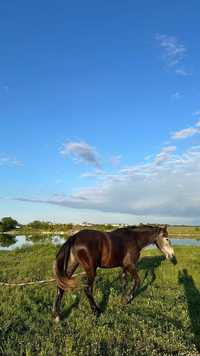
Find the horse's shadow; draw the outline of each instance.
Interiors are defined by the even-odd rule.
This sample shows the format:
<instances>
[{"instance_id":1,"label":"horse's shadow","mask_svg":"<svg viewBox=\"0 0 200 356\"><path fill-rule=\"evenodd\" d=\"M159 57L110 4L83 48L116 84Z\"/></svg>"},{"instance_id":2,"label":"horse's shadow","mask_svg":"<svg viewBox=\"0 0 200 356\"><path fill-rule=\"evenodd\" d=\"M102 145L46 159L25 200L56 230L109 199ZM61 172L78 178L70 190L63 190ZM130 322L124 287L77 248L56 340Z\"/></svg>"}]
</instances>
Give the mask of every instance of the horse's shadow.
<instances>
[{"instance_id":1,"label":"horse's shadow","mask_svg":"<svg viewBox=\"0 0 200 356\"><path fill-rule=\"evenodd\" d=\"M160 266L162 262L165 258L162 256L155 256L153 257L145 256L138 262L137 267L139 271L143 271L145 272L143 280L140 287L134 296L137 296L145 291L148 287L152 285L156 279L156 275L155 270ZM106 310L109 300L111 289L113 289L119 293L119 294L123 294L124 292L122 285L122 276L118 276L111 280L107 277L99 275L97 278L96 288L100 290L102 294L102 297L99 303L100 308L102 313ZM80 292L76 296L75 300L68 308L64 308L63 313L62 311L63 318L68 318L74 308L78 307L81 297Z\"/></svg>"},{"instance_id":2,"label":"horse's shadow","mask_svg":"<svg viewBox=\"0 0 200 356\"><path fill-rule=\"evenodd\" d=\"M165 257L163 256L145 256L138 262L137 266L139 271L144 271L144 277L140 287L136 293L136 295L138 295L145 291L146 289L154 283L156 279L156 275L155 270L160 267L161 263L165 260Z\"/></svg>"},{"instance_id":3,"label":"horse's shadow","mask_svg":"<svg viewBox=\"0 0 200 356\"><path fill-rule=\"evenodd\" d=\"M156 279L156 275L155 271L161 264L165 259L165 257L163 256L152 256L154 257L145 256L138 262L137 267L139 271L145 271L144 277L140 287L136 293L135 296L137 296L145 291L148 287L152 285ZM122 278L118 277L111 281L107 279L100 276L98 279L97 284L97 288L101 290L102 294L102 298L98 305L100 306L102 313L106 310L108 303L111 290L111 288L113 288L118 292L122 294L124 293L124 291L122 285Z\"/></svg>"},{"instance_id":4,"label":"horse's shadow","mask_svg":"<svg viewBox=\"0 0 200 356\"><path fill-rule=\"evenodd\" d=\"M190 318L191 326L192 331L194 335L194 342L199 353L200 351L200 292L198 288L197 288L191 275L189 275L187 269L183 269L182 271L179 271L179 283L183 285L186 299L187 300L188 312Z\"/></svg>"}]
</instances>

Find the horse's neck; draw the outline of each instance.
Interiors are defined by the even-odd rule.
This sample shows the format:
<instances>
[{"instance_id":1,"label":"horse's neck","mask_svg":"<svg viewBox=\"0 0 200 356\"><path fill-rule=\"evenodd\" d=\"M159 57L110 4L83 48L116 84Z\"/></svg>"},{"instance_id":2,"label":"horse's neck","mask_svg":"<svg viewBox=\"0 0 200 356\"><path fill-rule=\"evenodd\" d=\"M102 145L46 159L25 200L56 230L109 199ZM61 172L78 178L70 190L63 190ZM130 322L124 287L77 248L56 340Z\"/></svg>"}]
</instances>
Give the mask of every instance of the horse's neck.
<instances>
[{"instance_id":1,"label":"horse's neck","mask_svg":"<svg viewBox=\"0 0 200 356\"><path fill-rule=\"evenodd\" d=\"M146 234L145 232L144 235L140 236L138 236L137 241L138 246L140 249L140 250L149 245L153 243L154 243L155 237L154 239L154 234L148 233Z\"/></svg>"}]
</instances>

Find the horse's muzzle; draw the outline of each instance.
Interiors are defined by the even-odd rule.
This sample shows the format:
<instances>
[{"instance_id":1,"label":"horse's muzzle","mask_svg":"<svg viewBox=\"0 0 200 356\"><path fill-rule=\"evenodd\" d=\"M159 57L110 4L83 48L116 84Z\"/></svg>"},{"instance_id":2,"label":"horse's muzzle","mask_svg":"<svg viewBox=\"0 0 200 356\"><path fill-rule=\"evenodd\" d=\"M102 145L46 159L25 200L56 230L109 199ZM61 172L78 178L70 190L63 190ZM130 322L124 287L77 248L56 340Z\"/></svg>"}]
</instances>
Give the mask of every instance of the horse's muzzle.
<instances>
[{"instance_id":1,"label":"horse's muzzle","mask_svg":"<svg viewBox=\"0 0 200 356\"><path fill-rule=\"evenodd\" d=\"M173 255L170 260L171 260L171 261L175 266L177 263L177 259L175 255Z\"/></svg>"}]
</instances>

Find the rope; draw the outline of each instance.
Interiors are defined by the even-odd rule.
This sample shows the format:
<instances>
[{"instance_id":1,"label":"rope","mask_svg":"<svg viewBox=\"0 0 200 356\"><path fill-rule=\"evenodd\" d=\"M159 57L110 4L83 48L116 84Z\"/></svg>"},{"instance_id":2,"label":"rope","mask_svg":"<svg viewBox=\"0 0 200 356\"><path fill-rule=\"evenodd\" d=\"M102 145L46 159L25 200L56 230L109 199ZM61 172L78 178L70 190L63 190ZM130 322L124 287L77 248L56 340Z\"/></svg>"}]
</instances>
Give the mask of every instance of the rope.
<instances>
[{"instance_id":1,"label":"rope","mask_svg":"<svg viewBox=\"0 0 200 356\"><path fill-rule=\"evenodd\" d=\"M4 286L13 287L17 286L21 287L19 286L35 285L40 284L40 285L42 284L55 282L56 280L57 279L53 278L52 279L36 281L25 282L17 283L1 282L0 281L0 286ZM77 276L85 274L85 272L81 272L77 274L72 275L74 276L72 277L77 277Z\"/></svg>"}]
</instances>

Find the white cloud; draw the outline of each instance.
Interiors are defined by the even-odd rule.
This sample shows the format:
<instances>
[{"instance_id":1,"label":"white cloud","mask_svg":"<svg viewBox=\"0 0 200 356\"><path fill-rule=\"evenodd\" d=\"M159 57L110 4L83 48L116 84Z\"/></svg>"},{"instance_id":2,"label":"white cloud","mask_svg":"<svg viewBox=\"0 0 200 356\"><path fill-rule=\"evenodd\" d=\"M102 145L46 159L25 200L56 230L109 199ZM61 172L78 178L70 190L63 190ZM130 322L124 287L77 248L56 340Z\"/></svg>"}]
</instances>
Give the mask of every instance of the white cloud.
<instances>
[{"instance_id":1,"label":"white cloud","mask_svg":"<svg viewBox=\"0 0 200 356\"><path fill-rule=\"evenodd\" d=\"M187 50L185 46L181 43L179 43L178 39L174 36L170 36L163 34L157 34L156 36L156 40L157 40L161 48L163 48L164 52L164 58L169 66L174 66L180 62L185 57Z\"/></svg>"},{"instance_id":2,"label":"white cloud","mask_svg":"<svg viewBox=\"0 0 200 356\"><path fill-rule=\"evenodd\" d=\"M200 130L198 128L194 127L188 127L190 128L183 129L172 134L171 138L174 139L182 139L186 138L191 137L197 133L200 133Z\"/></svg>"},{"instance_id":3,"label":"white cloud","mask_svg":"<svg viewBox=\"0 0 200 356\"><path fill-rule=\"evenodd\" d=\"M170 68L174 70L176 74L182 76L187 76L192 74L189 71L185 69L182 63L187 53L187 50L184 44L179 41L177 37L173 36L169 36L164 34L157 34L156 37L157 42L158 42L160 47L163 51L163 59L166 65Z\"/></svg>"},{"instance_id":4,"label":"white cloud","mask_svg":"<svg viewBox=\"0 0 200 356\"><path fill-rule=\"evenodd\" d=\"M151 221L149 220L173 222L176 221L182 222L199 223L200 209L200 193L199 189L200 171L200 150L186 150L185 154L172 156L169 160L163 161L162 165L157 165L155 159L149 164L144 164L127 168L119 171L115 177L116 179L109 178L95 186L86 189L82 189L68 196L64 195L55 196L49 199L33 199L17 198L17 200L35 203L46 203L70 208L95 210L105 212L125 214L124 221L126 221L126 215L132 214L134 220L137 215L138 221Z\"/></svg>"},{"instance_id":5,"label":"white cloud","mask_svg":"<svg viewBox=\"0 0 200 356\"><path fill-rule=\"evenodd\" d=\"M18 160L14 157L12 157L6 154L0 154L0 166L21 166L24 164L19 160Z\"/></svg>"},{"instance_id":6,"label":"white cloud","mask_svg":"<svg viewBox=\"0 0 200 356\"><path fill-rule=\"evenodd\" d=\"M198 110L194 112L193 115L196 116L200 116L200 110Z\"/></svg>"},{"instance_id":7,"label":"white cloud","mask_svg":"<svg viewBox=\"0 0 200 356\"><path fill-rule=\"evenodd\" d=\"M156 165L160 165L164 163L165 162L169 161L171 159L171 155L176 151L176 146L167 146L162 148L160 153L159 153L155 156L155 160L154 160Z\"/></svg>"},{"instance_id":8,"label":"white cloud","mask_svg":"<svg viewBox=\"0 0 200 356\"><path fill-rule=\"evenodd\" d=\"M162 152L171 153L175 152L176 150L176 146L167 146L162 148Z\"/></svg>"},{"instance_id":9,"label":"white cloud","mask_svg":"<svg viewBox=\"0 0 200 356\"><path fill-rule=\"evenodd\" d=\"M163 146L158 154L149 156L148 161L131 166L118 169L117 173L113 174L109 174L105 171L97 168L92 172L85 173L81 176L95 178L95 182L88 188L81 188L69 195L61 194L57 194L49 198L27 198L21 197L15 198L15 200L34 203L48 204L88 211L96 211L114 216L119 216L119 214L124 214L124 221L130 221L131 215L134 222L145 221L150 221L155 222L164 221L170 223L193 223L200 224L200 192L199 188L200 174L200 145L197 144L192 146L181 154L176 153L176 145L171 145ZM193 132L181 130L174 134L176 137L181 138L191 136ZM196 126L189 129L198 129ZM68 155L68 146L67 151L63 153Z\"/></svg>"},{"instance_id":10,"label":"white cloud","mask_svg":"<svg viewBox=\"0 0 200 356\"><path fill-rule=\"evenodd\" d=\"M95 149L87 143L85 142L75 142L71 141L64 144L60 150L60 154L66 158L66 157L71 155L74 158L79 161L91 164L96 166L97 167L101 166L100 165L99 157L98 156Z\"/></svg>"},{"instance_id":11,"label":"white cloud","mask_svg":"<svg viewBox=\"0 0 200 356\"><path fill-rule=\"evenodd\" d=\"M160 164L169 160L170 159L170 155L167 154L163 152L162 152L158 154L157 154L155 158L155 161L156 165L160 165Z\"/></svg>"},{"instance_id":12,"label":"white cloud","mask_svg":"<svg viewBox=\"0 0 200 356\"><path fill-rule=\"evenodd\" d=\"M188 76L192 74L188 71L182 68L177 68L179 69L175 69L177 70L175 71L177 75L184 76Z\"/></svg>"},{"instance_id":13,"label":"white cloud","mask_svg":"<svg viewBox=\"0 0 200 356\"><path fill-rule=\"evenodd\" d=\"M116 166L118 166L120 164L122 157L122 155L113 155L110 159L110 161L111 165Z\"/></svg>"},{"instance_id":14,"label":"white cloud","mask_svg":"<svg viewBox=\"0 0 200 356\"><path fill-rule=\"evenodd\" d=\"M95 170L91 172L92 171L82 173L81 176L81 177L86 178L93 178L97 179L101 178L105 176L105 172L103 170L99 169L95 169Z\"/></svg>"}]
</instances>

